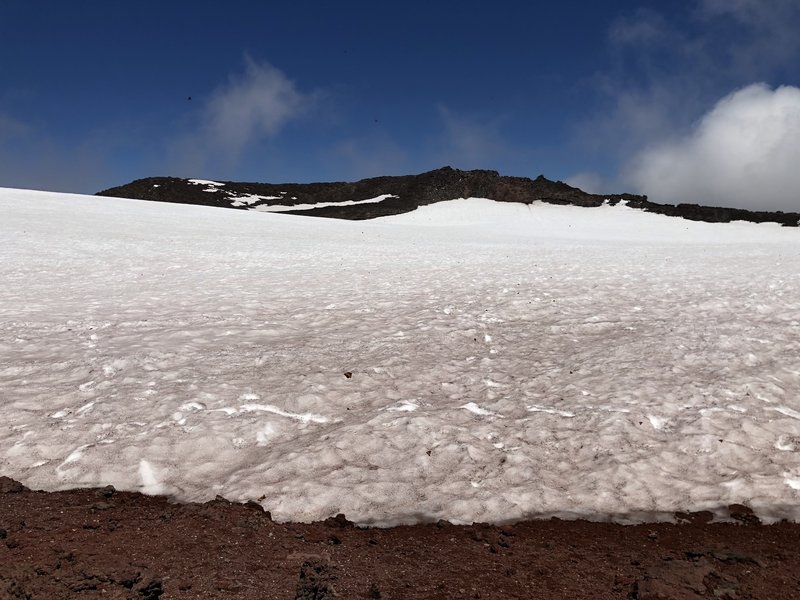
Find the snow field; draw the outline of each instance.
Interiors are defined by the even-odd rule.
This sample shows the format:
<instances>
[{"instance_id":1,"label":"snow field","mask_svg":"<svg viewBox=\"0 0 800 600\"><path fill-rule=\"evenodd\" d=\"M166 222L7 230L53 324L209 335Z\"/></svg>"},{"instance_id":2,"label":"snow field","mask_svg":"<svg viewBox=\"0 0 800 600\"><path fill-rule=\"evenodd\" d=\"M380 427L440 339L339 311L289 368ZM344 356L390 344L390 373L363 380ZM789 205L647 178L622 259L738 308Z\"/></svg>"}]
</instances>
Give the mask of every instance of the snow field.
<instances>
[{"instance_id":1,"label":"snow field","mask_svg":"<svg viewBox=\"0 0 800 600\"><path fill-rule=\"evenodd\" d=\"M180 500L206 500L220 494L232 500L258 500L280 520L317 520L342 512L356 522L383 526L443 518L458 522L511 520L552 514L629 520L662 518L671 511L716 508L735 502L749 504L765 518L797 518L800 487L800 237L797 230L768 225L694 223L635 211L623 206L589 209L535 204L529 207L474 199L441 203L407 214L363 223L199 207L0 189L0 472L43 490L105 485L171 495Z\"/></svg>"}]
</instances>

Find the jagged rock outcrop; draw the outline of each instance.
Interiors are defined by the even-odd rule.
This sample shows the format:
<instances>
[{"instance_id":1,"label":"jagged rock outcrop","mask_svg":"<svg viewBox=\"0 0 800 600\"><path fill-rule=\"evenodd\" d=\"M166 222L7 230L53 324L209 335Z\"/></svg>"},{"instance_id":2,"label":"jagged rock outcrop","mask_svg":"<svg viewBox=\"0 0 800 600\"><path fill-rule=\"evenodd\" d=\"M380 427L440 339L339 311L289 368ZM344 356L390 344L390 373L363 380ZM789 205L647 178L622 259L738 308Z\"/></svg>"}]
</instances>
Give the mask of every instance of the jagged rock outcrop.
<instances>
[{"instance_id":1,"label":"jagged rock outcrop","mask_svg":"<svg viewBox=\"0 0 800 600\"><path fill-rule=\"evenodd\" d=\"M758 212L737 209L699 206L694 204L664 205L648 201L646 196L627 194L590 194L562 182L549 180L541 175L535 179L504 176L493 170L465 171L444 167L417 175L376 177L353 182L310 183L306 184L284 183L279 184L236 182L209 183L199 180L159 177L136 180L126 185L102 191L97 195L254 210L263 210L268 206L280 206L286 213L357 220L408 212L420 206L458 198L478 197L507 202L531 203L535 201L597 208L605 202L614 205L624 200L630 207L665 215L710 222L728 222L734 220L780 223L789 226L798 226L800 213ZM382 195L392 195L380 202L358 203ZM307 207L320 204L328 206Z\"/></svg>"}]
</instances>

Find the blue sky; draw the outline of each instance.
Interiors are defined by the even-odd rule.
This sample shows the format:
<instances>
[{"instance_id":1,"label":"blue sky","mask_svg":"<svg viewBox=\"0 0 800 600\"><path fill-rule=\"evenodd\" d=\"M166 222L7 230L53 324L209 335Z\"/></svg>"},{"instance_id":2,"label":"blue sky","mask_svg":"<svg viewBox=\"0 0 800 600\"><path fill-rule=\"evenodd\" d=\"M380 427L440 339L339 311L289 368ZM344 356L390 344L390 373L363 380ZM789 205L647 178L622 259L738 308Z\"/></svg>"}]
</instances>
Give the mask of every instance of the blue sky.
<instances>
[{"instance_id":1,"label":"blue sky","mask_svg":"<svg viewBox=\"0 0 800 600\"><path fill-rule=\"evenodd\" d=\"M166 175L254 181L350 180L370 176L413 173L444 166L496 169L505 174L566 180L594 191L641 191L660 201L684 201L798 210L800 151L800 3L795 0L724 0L572 2L296 2L191 1L141 2L7 0L0 7L0 186L92 192L140 177Z\"/></svg>"}]
</instances>

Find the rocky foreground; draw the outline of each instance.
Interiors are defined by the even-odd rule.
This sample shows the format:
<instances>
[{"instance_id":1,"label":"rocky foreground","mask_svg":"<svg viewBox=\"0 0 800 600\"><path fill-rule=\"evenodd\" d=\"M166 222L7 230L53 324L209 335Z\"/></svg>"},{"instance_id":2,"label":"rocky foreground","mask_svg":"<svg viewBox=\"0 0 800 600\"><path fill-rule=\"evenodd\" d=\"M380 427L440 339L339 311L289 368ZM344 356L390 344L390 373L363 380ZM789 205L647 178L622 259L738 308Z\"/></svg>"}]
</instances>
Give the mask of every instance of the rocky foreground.
<instances>
[{"instance_id":1,"label":"rocky foreground","mask_svg":"<svg viewBox=\"0 0 800 600\"><path fill-rule=\"evenodd\" d=\"M297 210L281 211L292 214L359 220L404 213L435 202L471 197L488 198L496 201L530 203L536 201L596 208L606 202L613 205L623 201L630 207L650 212L700 221L713 222L747 221L756 222L775 222L787 226L799 226L800 213L767 212L686 204L670 205L651 202L644 196L628 194L590 194L560 181L551 181L540 175L535 179L499 175L498 171L482 170L466 171L445 167L417 175L376 177L353 182L313 183L306 184L286 183L275 184L265 183L219 182L215 185L205 185L197 180L162 177L141 179L122 186L101 191L98 195L252 210L259 210L259 206L298 206ZM383 195L394 196L380 202L360 204L345 204L378 197ZM322 203L340 205L311 208L299 207Z\"/></svg>"},{"instance_id":2,"label":"rocky foreground","mask_svg":"<svg viewBox=\"0 0 800 600\"><path fill-rule=\"evenodd\" d=\"M445 522L387 529L357 529L343 515L313 524L277 523L256 504L232 504L220 498L205 504L173 504L166 498L119 492L110 487L50 493L31 491L10 478L0 477L0 598L48 599L94 598L152 600L160 598L325 599L341 598L390 599L448 598L605 599L755 599L800 598L800 524L761 525L745 506L729 506L731 523L710 523L710 513L676 514L679 524L647 524L633 526L562 520L531 521L499 526L486 525L456 526Z\"/></svg>"}]
</instances>

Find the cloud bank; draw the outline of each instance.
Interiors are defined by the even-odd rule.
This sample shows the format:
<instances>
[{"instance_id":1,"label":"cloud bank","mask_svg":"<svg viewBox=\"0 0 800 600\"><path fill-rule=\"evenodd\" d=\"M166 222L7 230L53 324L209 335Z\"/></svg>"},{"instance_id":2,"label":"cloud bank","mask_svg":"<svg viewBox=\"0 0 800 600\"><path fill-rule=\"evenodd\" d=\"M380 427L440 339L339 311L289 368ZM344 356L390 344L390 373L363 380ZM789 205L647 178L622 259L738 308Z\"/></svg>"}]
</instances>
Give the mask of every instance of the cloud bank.
<instances>
[{"instance_id":1,"label":"cloud bank","mask_svg":"<svg viewBox=\"0 0 800 600\"><path fill-rule=\"evenodd\" d=\"M637 191L648 194L653 201L672 203L686 202L767 210L800 211L800 88L787 86L771 89L763 84L754 84L739 90L721 99L686 136L659 143L642 151L628 165L623 178Z\"/></svg>"},{"instance_id":2,"label":"cloud bank","mask_svg":"<svg viewBox=\"0 0 800 600\"><path fill-rule=\"evenodd\" d=\"M800 51L800 3L795 0L695 0L676 10L638 9L615 18L608 30L610 61L608 67L594 76L593 84L607 100L575 128L576 148L586 156L586 170L567 179L595 191L622 190L642 192L659 202L693 202L758 209L800 211L797 181L789 164L798 160L797 87L767 87L789 82L796 85L797 56Z\"/></svg>"}]
</instances>

